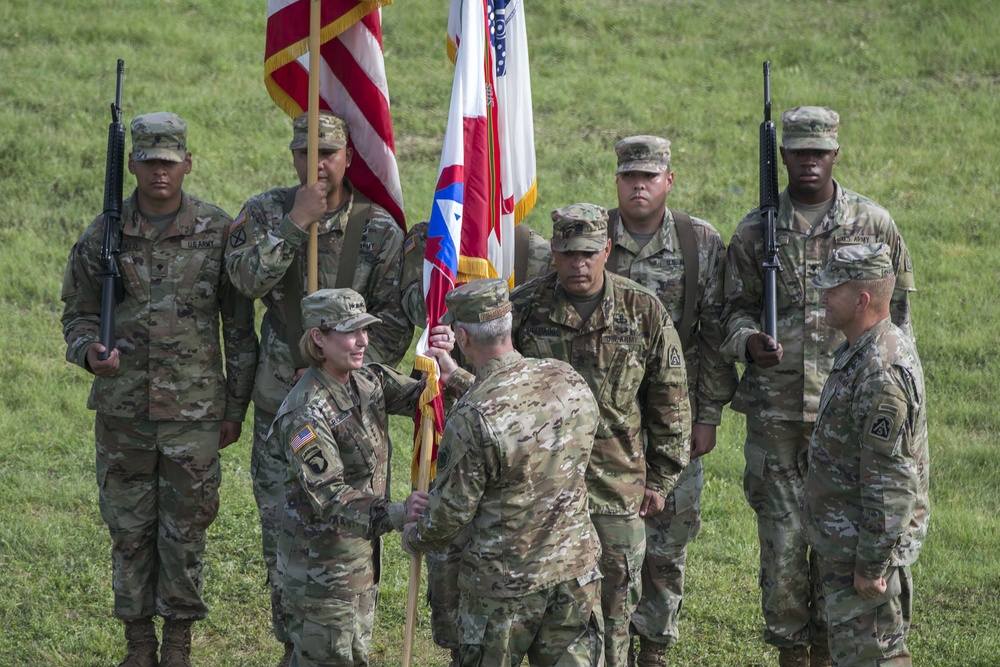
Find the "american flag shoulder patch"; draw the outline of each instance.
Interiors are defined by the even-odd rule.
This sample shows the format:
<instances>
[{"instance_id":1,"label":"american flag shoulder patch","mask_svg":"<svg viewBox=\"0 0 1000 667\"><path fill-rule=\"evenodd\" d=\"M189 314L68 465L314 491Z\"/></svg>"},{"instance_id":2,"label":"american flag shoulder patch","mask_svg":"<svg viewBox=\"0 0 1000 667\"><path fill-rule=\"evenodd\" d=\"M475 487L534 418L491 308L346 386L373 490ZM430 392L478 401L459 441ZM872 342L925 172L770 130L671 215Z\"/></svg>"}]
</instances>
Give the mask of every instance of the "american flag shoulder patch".
<instances>
[{"instance_id":1,"label":"american flag shoulder patch","mask_svg":"<svg viewBox=\"0 0 1000 667\"><path fill-rule=\"evenodd\" d=\"M242 225L243 225L246 219L246 215L245 211L241 211L240 213L232 223L229 230L231 234Z\"/></svg>"},{"instance_id":2,"label":"american flag shoulder patch","mask_svg":"<svg viewBox=\"0 0 1000 667\"><path fill-rule=\"evenodd\" d=\"M405 240L404 247L404 254L408 254L412 250L414 249L415 245L415 239L412 237L410 237Z\"/></svg>"},{"instance_id":3,"label":"american flag shoulder patch","mask_svg":"<svg viewBox=\"0 0 1000 667\"><path fill-rule=\"evenodd\" d=\"M296 434L289 443L293 452L296 453L304 446L317 438L311 426L307 425Z\"/></svg>"}]
</instances>

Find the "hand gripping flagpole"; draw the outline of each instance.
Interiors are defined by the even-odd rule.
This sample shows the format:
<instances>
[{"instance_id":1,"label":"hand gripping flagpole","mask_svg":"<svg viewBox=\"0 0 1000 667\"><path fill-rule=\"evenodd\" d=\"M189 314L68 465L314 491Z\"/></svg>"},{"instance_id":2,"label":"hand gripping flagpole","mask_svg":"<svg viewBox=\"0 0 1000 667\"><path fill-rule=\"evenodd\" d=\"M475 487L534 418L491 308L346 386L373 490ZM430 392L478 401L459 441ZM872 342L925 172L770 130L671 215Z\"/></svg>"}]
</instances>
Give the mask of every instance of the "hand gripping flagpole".
<instances>
[{"instance_id":1,"label":"hand gripping flagpole","mask_svg":"<svg viewBox=\"0 0 1000 667\"><path fill-rule=\"evenodd\" d=\"M307 155L307 186L311 187L318 182L318 129L320 54L321 10L322 0L310 0L310 27L308 43L309 59L308 120ZM307 247L307 295L318 290L318 222L313 222L309 227L309 235Z\"/></svg>"}]
</instances>

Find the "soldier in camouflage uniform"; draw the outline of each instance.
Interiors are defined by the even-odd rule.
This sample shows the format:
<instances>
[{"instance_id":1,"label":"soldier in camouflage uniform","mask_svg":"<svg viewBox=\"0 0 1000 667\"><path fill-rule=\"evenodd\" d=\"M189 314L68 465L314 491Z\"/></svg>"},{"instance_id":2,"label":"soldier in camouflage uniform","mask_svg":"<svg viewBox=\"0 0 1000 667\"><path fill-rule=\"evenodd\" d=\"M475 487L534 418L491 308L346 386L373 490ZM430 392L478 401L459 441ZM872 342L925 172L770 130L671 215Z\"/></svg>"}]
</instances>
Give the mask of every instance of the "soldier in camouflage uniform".
<instances>
[{"instance_id":1,"label":"soldier in camouflage uniform","mask_svg":"<svg viewBox=\"0 0 1000 667\"><path fill-rule=\"evenodd\" d=\"M837 135L839 115L824 107L799 107L783 113L781 154L788 176L788 187L780 194L776 230L781 270L777 277L777 323L780 343L775 350L767 349L775 342L760 330L763 307L763 221L757 209L739 223L728 248L723 321L727 336L722 351L746 365L731 408L747 415L744 486L746 498L757 516L761 553L760 583L766 642L778 647L781 665L805 665L808 646L813 645L812 664L827 665L825 630L818 615L817 583L812 573L800 513L809 439L817 415L820 391L833 364L833 353L844 335L824 322L819 291L809 281L821 271L833 250L844 246L880 242L888 244L897 281L890 306L893 322L911 336L909 293L914 287L910 255L889 212L869 199L843 188L831 175L839 150Z\"/></svg>"},{"instance_id":2,"label":"soldier in camouflage uniform","mask_svg":"<svg viewBox=\"0 0 1000 667\"><path fill-rule=\"evenodd\" d=\"M442 552L425 554L427 566L427 597L431 610L431 623L433 639L437 645L451 650L455 662L459 645L457 629L457 613L459 597L458 574L461 556L461 546L457 543ZM424 257L429 222L423 221L411 227L406 235L404 243L402 304L409 320L416 327L425 328L427 319L423 282ZM552 258L549 244L541 235L523 223L515 227L515 264L514 287L552 271ZM464 363L456 347L454 357L460 365ZM523 275L518 275L517 268L523 266Z\"/></svg>"},{"instance_id":3,"label":"soldier in camouflage uniform","mask_svg":"<svg viewBox=\"0 0 1000 667\"><path fill-rule=\"evenodd\" d=\"M552 247L556 272L521 286L511 297L514 307L514 346L525 356L566 360L588 381L602 414L587 475L591 516L602 545L602 605L605 627L605 656L609 667L627 664L630 618L639 601L645 542L644 518L658 514L690 458L690 409L682 348L669 316L655 295L635 282L604 270L611 246L607 231L607 210L591 204L576 204L554 211Z\"/></svg>"},{"instance_id":4,"label":"soldier in camouflage uniform","mask_svg":"<svg viewBox=\"0 0 1000 667\"><path fill-rule=\"evenodd\" d=\"M833 367L824 387L809 448L809 466L804 489L807 539L817 557L832 663L837 667L900 666L912 664L905 639L911 620L912 598L911 568L926 536L929 514L928 483L929 464L925 390L921 364L912 338L889 321L889 305L894 279L889 247L881 243L836 249L825 270L810 283L823 292L826 323L842 332L846 338L836 350Z\"/></svg>"},{"instance_id":5,"label":"soldier in camouflage uniform","mask_svg":"<svg viewBox=\"0 0 1000 667\"><path fill-rule=\"evenodd\" d=\"M554 359L527 359L513 349L507 283L502 279L475 280L446 295L447 311L441 321L454 322L459 346L476 369L475 382L449 412L438 459L439 473L432 489L426 514L404 531L403 546L409 552L442 550L463 534L458 631L460 639L459 664L465 667L510 667L528 659L529 664L589 667L600 663L603 634L599 601L598 539L589 516L585 476L600 412L585 380L567 364ZM442 366L442 379L451 387L453 374L465 374L452 359L437 354Z\"/></svg>"},{"instance_id":6,"label":"soldier in camouflage uniform","mask_svg":"<svg viewBox=\"0 0 1000 667\"><path fill-rule=\"evenodd\" d=\"M362 294L381 323L371 328L371 343L366 352L366 360L397 365L409 347L413 331L400 305L400 279L403 233L387 212L357 192L343 176L352 156L346 123L339 117L322 111L319 117L319 178L315 186L306 187L308 116L304 114L295 119L290 147L301 187L276 188L249 199L233 224L225 265L235 286L248 297L261 299L267 308L261 327L262 350L254 388L254 437L251 471L262 528L263 551L271 589L274 633L287 649L283 664L290 658L291 642L285 630L275 578L275 549L282 508L285 465L282 452L265 450L265 437L278 408L306 364L298 358L296 346L302 330L298 303L306 291L306 253L309 224L318 222L318 286L330 288L342 281ZM349 226L361 225L360 248L344 248ZM344 256L357 256L354 276L339 276L342 265L351 263Z\"/></svg>"},{"instance_id":7,"label":"soldier in camouflage uniform","mask_svg":"<svg viewBox=\"0 0 1000 667\"><path fill-rule=\"evenodd\" d=\"M379 319L366 312L363 297L347 288L318 290L300 301L305 332L300 341L301 356L310 366L280 406L268 438L269 449L283 450L287 463L283 484L285 499L277 548L277 577L288 635L294 645L289 664L300 667L364 667L368 660L381 565L381 534L403 527L405 518L416 520L426 505L427 493L414 492L405 504L389 502L387 484L389 465L388 414L414 414L423 384L382 364L364 364L369 330ZM433 336L434 344L451 344L450 333ZM447 326L435 331L449 332Z\"/></svg>"},{"instance_id":8,"label":"soldier in camouflage uniform","mask_svg":"<svg viewBox=\"0 0 1000 667\"><path fill-rule=\"evenodd\" d=\"M679 640L678 619L682 603L687 544L700 532L700 499L704 480L701 457L714 449L723 408L735 393L737 378L735 363L724 358L719 349L724 338L721 325L725 247L719 234L708 222L667 209L665 201L675 178L670 166L670 141L656 136L631 136L616 143L618 208L610 212L609 230L612 244L607 270L638 282L656 294L674 323L683 346L692 416L691 461L666 499L664 511L646 519L646 553L642 570L642 596L631 625L640 638L639 666L666 665L666 648ZM695 242L689 250L696 267L686 267L684 232ZM686 278L689 274L697 278L689 289ZM688 309L684 299L690 295L695 300Z\"/></svg>"},{"instance_id":9,"label":"soldier in camouflage uniform","mask_svg":"<svg viewBox=\"0 0 1000 667\"><path fill-rule=\"evenodd\" d=\"M189 666L190 624L208 614L202 596L202 563L207 529L218 513L220 480L219 451L238 439L251 396L257 349L252 302L234 290L223 267L231 219L223 210L182 191L183 177L191 171L191 155L186 148L186 123L177 115L162 112L138 116L131 122L132 147L127 168L136 178L137 189L123 202L120 264L124 297L116 306L115 347L105 361L97 356L107 350L99 341L102 283L100 259L104 220L100 215L72 247L61 292L65 306L62 321L68 360L95 375L87 407L96 411L96 468L101 514L112 536L114 615L125 622L128 654L121 666L156 667L158 646L152 616L165 618L161 665L169 667ZM225 363L219 337L220 318L225 350Z\"/></svg>"}]
</instances>

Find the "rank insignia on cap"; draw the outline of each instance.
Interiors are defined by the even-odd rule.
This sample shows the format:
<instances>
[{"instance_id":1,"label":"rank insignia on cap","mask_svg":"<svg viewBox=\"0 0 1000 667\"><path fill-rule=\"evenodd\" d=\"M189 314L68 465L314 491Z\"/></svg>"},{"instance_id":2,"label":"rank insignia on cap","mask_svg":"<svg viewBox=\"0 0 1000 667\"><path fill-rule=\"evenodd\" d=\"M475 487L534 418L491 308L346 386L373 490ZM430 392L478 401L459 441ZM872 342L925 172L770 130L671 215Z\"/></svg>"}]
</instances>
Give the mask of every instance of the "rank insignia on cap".
<instances>
[{"instance_id":1,"label":"rank insignia on cap","mask_svg":"<svg viewBox=\"0 0 1000 667\"><path fill-rule=\"evenodd\" d=\"M668 353L668 368L681 368L683 363L681 355L677 346L675 345L670 345Z\"/></svg>"},{"instance_id":2,"label":"rank insignia on cap","mask_svg":"<svg viewBox=\"0 0 1000 667\"><path fill-rule=\"evenodd\" d=\"M302 447L316 439L316 435L309 425L307 425L297 433L292 439L289 444L293 452L297 453Z\"/></svg>"}]
</instances>

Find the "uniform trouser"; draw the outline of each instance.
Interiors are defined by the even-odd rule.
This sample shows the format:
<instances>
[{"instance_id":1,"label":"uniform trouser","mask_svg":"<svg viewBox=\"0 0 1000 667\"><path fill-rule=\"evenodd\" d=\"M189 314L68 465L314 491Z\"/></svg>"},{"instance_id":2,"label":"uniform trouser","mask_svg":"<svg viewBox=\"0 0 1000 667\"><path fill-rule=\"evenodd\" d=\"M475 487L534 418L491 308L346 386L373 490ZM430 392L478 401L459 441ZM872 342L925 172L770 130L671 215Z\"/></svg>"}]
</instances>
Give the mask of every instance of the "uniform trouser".
<instances>
[{"instance_id":1,"label":"uniform trouser","mask_svg":"<svg viewBox=\"0 0 1000 667\"><path fill-rule=\"evenodd\" d=\"M679 638L678 621L683 599L684 576L686 565L686 547L697 535L701 528L700 500L704 479L701 459L695 459L685 468L671 493L667 496L664 511L645 520L646 552L642 567L642 578L641 598L631 620L634 631L646 640L664 644L675 644Z\"/></svg>"},{"instance_id":2,"label":"uniform trouser","mask_svg":"<svg viewBox=\"0 0 1000 667\"><path fill-rule=\"evenodd\" d=\"M254 432L251 459L251 473L254 495L258 509L261 526L263 555L267 571L267 579L270 591L273 630L278 642L291 643L286 624L281 597L281 584L277 568L277 544L280 533L285 497L284 484L287 466L283 449L275 447L273 451L268 447L267 436L275 415L254 407Z\"/></svg>"},{"instance_id":3,"label":"uniform trouser","mask_svg":"<svg viewBox=\"0 0 1000 667\"><path fill-rule=\"evenodd\" d=\"M206 543L206 531L218 513L220 479L219 453L220 421L152 421L113 417L98 413L95 420L96 470L101 516L108 526L112 540L114 615L126 621L150 617L157 614L165 618L184 620L205 618L208 610L201 596L203 584L202 560Z\"/></svg>"},{"instance_id":4,"label":"uniform trouser","mask_svg":"<svg viewBox=\"0 0 1000 667\"><path fill-rule=\"evenodd\" d=\"M746 465L744 476L745 497L757 516L760 556L759 584L762 594L762 610L766 626L764 641L778 647L826 643L826 630L820 616L821 600L814 559L810 559L801 516L804 482L807 470L808 445L813 426L811 422L767 421L748 416L744 450Z\"/></svg>"},{"instance_id":5,"label":"uniform trouser","mask_svg":"<svg viewBox=\"0 0 1000 667\"><path fill-rule=\"evenodd\" d=\"M434 643L442 648L457 649L460 644L457 627L458 608L460 596L459 585L459 573L461 566L461 547L451 546L443 553L425 553L428 577L427 586L427 600L431 610L431 628Z\"/></svg>"},{"instance_id":6,"label":"uniform trouser","mask_svg":"<svg viewBox=\"0 0 1000 667\"><path fill-rule=\"evenodd\" d=\"M378 588L374 586L366 591L348 600L327 598L305 602L299 601L284 604L285 624L291 642L294 646L290 667L368 667Z\"/></svg>"},{"instance_id":7,"label":"uniform trouser","mask_svg":"<svg viewBox=\"0 0 1000 667\"><path fill-rule=\"evenodd\" d=\"M817 560L817 567L822 583L825 600L824 615L829 627L829 644L832 664L836 667L901 667L911 665L910 652L904 642L910 626L912 605L912 580L909 566L890 567L885 575L886 591L873 599L865 600L858 595L854 586L855 563L834 561L819 556Z\"/></svg>"},{"instance_id":8,"label":"uniform trouser","mask_svg":"<svg viewBox=\"0 0 1000 667\"><path fill-rule=\"evenodd\" d=\"M602 575L601 590L601 602L604 624L604 635L605 663L607 667L617 667L626 665L630 642L630 621L639 601L641 592L641 570L645 552L645 523L639 516L590 515L602 547L600 570Z\"/></svg>"},{"instance_id":9,"label":"uniform trouser","mask_svg":"<svg viewBox=\"0 0 1000 667\"><path fill-rule=\"evenodd\" d=\"M531 667L595 667L601 664L603 637L601 613L599 606L600 581L594 574L564 582L544 590L513 598L494 598L463 592L460 597L459 630L461 641L459 659L461 667L513 667L521 664L526 656Z\"/></svg>"}]
</instances>

